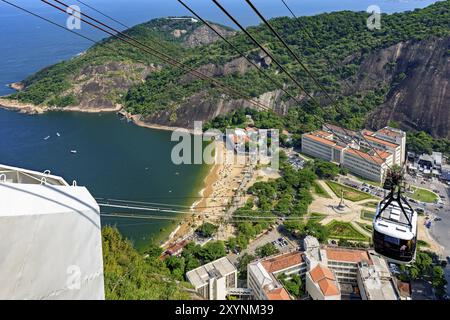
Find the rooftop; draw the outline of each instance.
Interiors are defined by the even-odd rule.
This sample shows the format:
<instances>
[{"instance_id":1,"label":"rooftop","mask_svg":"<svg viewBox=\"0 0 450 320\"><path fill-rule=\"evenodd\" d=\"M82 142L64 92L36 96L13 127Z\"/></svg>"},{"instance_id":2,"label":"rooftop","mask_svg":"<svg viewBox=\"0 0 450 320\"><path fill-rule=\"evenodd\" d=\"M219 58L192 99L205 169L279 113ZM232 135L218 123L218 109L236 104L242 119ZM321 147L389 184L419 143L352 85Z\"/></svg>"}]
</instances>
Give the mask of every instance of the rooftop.
<instances>
[{"instance_id":1,"label":"rooftop","mask_svg":"<svg viewBox=\"0 0 450 320\"><path fill-rule=\"evenodd\" d=\"M392 138L402 137L404 136L404 132L400 131L400 130L389 127L384 127L376 132L376 133L391 137Z\"/></svg>"},{"instance_id":2,"label":"rooftop","mask_svg":"<svg viewBox=\"0 0 450 320\"><path fill-rule=\"evenodd\" d=\"M313 134L306 134L303 136L308 138L324 144L331 146L335 146L337 143L332 140L327 139L317 135Z\"/></svg>"},{"instance_id":3,"label":"rooftop","mask_svg":"<svg viewBox=\"0 0 450 320\"><path fill-rule=\"evenodd\" d=\"M319 263L316 267L312 269L309 273L314 283L319 286L320 289L324 296L332 296L339 295L340 291L334 275L330 269L323 265Z\"/></svg>"},{"instance_id":4,"label":"rooftop","mask_svg":"<svg viewBox=\"0 0 450 320\"><path fill-rule=\"evenodd\" d=\"M371 155L367 153L360 151L352 149L348 149L344 152L347 153L349 153L358 157L361 157L370 162L380 165L386 162L381 158L383 157L380 153L380 156L376 155Z\"/></svg>"},{"instance_id":5,"label":"rooftop","mask_svg":"<svg viewBox=\"0 0 450 320\"><path fill-rule=\"evenodd\" d=\"M199 288L208 283L209 279L216 278L220 278L225 276L237 270L236 269L233 264L229 261L227 257L222 258L218 259L186 273L186 276L189 281L195 288Z\"/></svg>"},{"instance_id":6,"label":"rooftop","mask_svg":"<svg viewBox=\"0 0 450 320\"><path fill-rule=\"evenodd\" d=\"M376 143L384 145L388 147L395 148L399 146L400 145L396 144L378 138L370 135L364 135L364 137L365 139L370 141Z\"/></svg>"},{"instance_id":7,"label":"rooftop","mask_svg":"<svg viewBox=\"0 0 450 320\"><path fill-rule=\"evenodd\" d=\"M350 249L339 248L333 247L327 247L323 250L325 250L327 257L328 260L336 261L349 262L357 263L363 261L370 261L370 258L366 250Z\"/></svg>"},{"instance_id":8,"label":"rooftop","mask_svg":"<svg viewBox=\"0 0 450 320\"><path fill-rule=\"evenodd\" d=\"M390 276L386 277L383 273L383 270L379 269L377 265L368 266L370 265L364 265L359 267L359 273L361 278L361 282L365 291L368 300L398 300L398 295L393 281Z\"/></svg>"},{"instance_id":9,"label":"rooftop","mask_svg":"<svg viewBox=\"0 0 450 320\"><path fill-rule=\"evenodd\" d=\"M270 258L261 262L266 271L272 273L280 271L302 263L303 261L302 257L301 252L297 251L292 252L276 256Z\"/></svg>"},{"instance_id":10,"label":"rooftop","mask_svg":"<svg viewBox=\"0 0 450 320\"><path fill-rule=\"evenodd\" d=\"M391 222L395 222L400 224L404 224L408 225L412 220L413 216L413 211L409 209L409 208L403 200L401 200L401 203L404 209L404 212L402 212L401 208L398 202L391 202L387 208L382 212L381 217L383 219ZM383 201L380 205L381 209L384 204ZM408 221L409 218L409 223Z\"/></svg>"},{"instance_id":11,"label":"rooftop","mask_svg":"<svg viewBox=\"0 0 450 320\"><path fill-rule=\"evenodd\" d=\"M268 300L291 300L291 299L288 293L285 289L281 287L282 288L276 288L271 290L264 288Z\"/></svg>"}]
</instances>

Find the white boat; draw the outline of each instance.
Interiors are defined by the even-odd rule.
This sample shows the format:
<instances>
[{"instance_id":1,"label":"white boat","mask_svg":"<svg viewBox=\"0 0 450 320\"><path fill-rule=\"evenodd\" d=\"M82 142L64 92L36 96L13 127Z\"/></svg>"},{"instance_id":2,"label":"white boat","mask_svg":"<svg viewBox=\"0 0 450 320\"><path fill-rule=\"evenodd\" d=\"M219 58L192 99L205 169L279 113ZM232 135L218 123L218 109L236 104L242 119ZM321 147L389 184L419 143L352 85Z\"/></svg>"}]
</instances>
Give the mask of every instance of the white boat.
<instances>
[{"instance_id":1,"label":"white boat","mask_svg":"<svg viewBox=\"0 0 450 320\"><path fill-rule=\"evenodd\" d=\"M72 154L76 154L77 152L77 150L72 150L70 151Z\"/></svg>"},{"instance_id":2,"label":"white boat","mask_svg":"<svg viewBox=\"0 0 450 320\"><path fill-rule=\"evenodd\" d=\"M47 140L51 137L49 136L48 136L43 139L46 140Z\"/></svg>"},{"instance_id":3,"label":"white boat","mask_svg":"<svg viewBox=\"0 0 450 320\"><path fill-rule=\"evenodd\" d=\"M59 137L60 137L60 133L58 132L55 134Z\"/></svg>"}]
</instances>

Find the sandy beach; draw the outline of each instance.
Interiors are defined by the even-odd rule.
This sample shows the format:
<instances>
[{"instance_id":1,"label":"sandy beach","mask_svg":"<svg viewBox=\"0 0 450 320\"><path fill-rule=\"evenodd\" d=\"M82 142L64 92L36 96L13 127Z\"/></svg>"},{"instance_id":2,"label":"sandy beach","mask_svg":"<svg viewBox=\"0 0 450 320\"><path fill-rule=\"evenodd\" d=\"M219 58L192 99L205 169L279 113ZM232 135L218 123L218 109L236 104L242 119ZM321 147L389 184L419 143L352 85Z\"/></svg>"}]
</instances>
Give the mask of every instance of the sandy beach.
<instances>
[{"instance_id":1,"label":"sandy beach","mask_svg":"<svg viewBox=\"0 0 450 320\"><path fill-rule=\"evenodd\" d=\"M227 151L224 142L214 142L216 145L216 164L212 165L210 171L204 181L204 187L200 192L201 198L192 205L191 210L192 214L188 215L183 221L180 228L173 238L166 242L164 246L165 248L175 243L180 241L191 234L200 225L205 222L210 222L219 225L222 220L229 214L228 207L232 202L238 191L238 189L244 176L247 165L237 161L233 164L225 163L221 163L218 157L224 156ZM222 229L218 238L220 240L227 240L234 232L234 227L230 224L222 224Z\"/></svg>"}]
</instances>

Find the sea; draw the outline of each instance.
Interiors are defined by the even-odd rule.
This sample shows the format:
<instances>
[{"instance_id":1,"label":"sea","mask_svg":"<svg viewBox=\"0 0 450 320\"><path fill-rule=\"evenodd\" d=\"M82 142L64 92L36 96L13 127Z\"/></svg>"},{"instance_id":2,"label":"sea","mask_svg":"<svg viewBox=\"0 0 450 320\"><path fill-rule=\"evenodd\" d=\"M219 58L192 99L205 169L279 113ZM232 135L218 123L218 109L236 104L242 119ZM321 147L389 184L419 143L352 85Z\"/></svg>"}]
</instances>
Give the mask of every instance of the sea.
<instances>
[{"instance_id":1,"label":"sea","mask_svg":"<svg viewBox=\"0 0 450 320\"><path fill-rule=\"evenodd\" d=\"M95 198L114 199L155 203L168 203L182 207L188 207L196 201L209 168L203 165L174 165L171 160L171 151L174 144L170 132L139 127L119 118L115 113L88 114L72 112L53 112L40 115L29 115L0 109L0 163L39 171L50 170L54 174L63 176L69 182L76 180L78 185L86 186ZM93 43L28 14L0 0L0 96L14 92L6 85L20 80L45 67L63 60L69 59L85 51ZM71 0L65 3L79 6L82 11L100 18L120 29L126 29L122 25L108 20L89 8L85 4L99 10L127 26L131 26L159 17L186 15L190 14L175 0ZM400 12L428 6L437 1L427 0L307 0L284 0L297 15L310 15L343 10L366 11L369 6L377 5L383 13ZM175 221L147 220L102 217L102 224L114 225L139 248L143 248L152 241L161 241L177 226ZM66 16L39 0L7 0L13 3L62 25L66 25ZM244 0L221 0L222 4L240 21L246 26L261 23ZM192 7L208 20L234 27L210 0L186 0ZM253 0L256 5L266 17L288 16L289 12L280 0ZM104 36L101 32L82 25L79 32L95 40L101 40ZM78 150L75 155L69 150Z\"/></svg>"}]
</instances>

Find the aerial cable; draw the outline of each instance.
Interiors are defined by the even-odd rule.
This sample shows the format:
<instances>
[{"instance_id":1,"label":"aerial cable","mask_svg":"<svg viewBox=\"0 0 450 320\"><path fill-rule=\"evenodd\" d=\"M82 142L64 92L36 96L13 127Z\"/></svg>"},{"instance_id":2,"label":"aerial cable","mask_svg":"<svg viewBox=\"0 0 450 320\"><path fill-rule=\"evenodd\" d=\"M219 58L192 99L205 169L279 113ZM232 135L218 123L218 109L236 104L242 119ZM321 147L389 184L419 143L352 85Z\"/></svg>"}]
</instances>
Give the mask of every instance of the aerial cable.
<instances>
[{"instance_id":1,"label":"aerial cable","mask_svg":"<svg viewBox=\"0 0 450 320\"><path fill-rule=\"evenodd\" d=\"M74 10L82 16L76 18L90 25L95 28L100 30L138 49L143 50L163 61L179 68L203 80L208 80L232 96L235 95L240 97L245 100L262 109L270 110L270 107L264 105L258 101L256 101L238 91L223 84L219 81L198 71L175 59L166 54L159 51L120 31L115 29L100 21L84 13ZM55 5L46 0L40 0L43 2L67 14L66 10ZM85 17L113 31L113 32L107 30L83 18ZM67 8L71 8L68 5L58 0L53 0ZM234 94L230 94L231 91ZM136 42L139 46L135 44Z\"/></svg>"},{"instance_id":2,"label":"aerial cable","mask_svg":"<svg viewBox=\"0 0 450 320\"><path fill-rule=\"evenodd\" d=\"M254 5L250 0L245 0L247 3L257 15L269 29L283 45L294 58L298 63L301 67L314 82L321 90L326 96L334 106L337 111L343 114L343 112L338 109L338 104L337 100L330 95L325 88L315 76L307 67L301 60L299 56L295 53L279 34L265 18ZM371 147L371 145L365 137L363 133L361 136L373 151L377 154L380 159L384 162L384 160L375 148ZM344 132L347 129L343 128ZM391 169L389 165L387 166ZM217 1L213 0L215 2Z\"/></svg>"},{"instance_id":3,"label":"aerial cable","mask_svg":"<svg viewBox=\"0 0 450 320\"><path fill-rule=\"evenodd\" d=\"M263 52L270 57L283 72L304 92L313 102L315 106L319 107L322 111L326 113L325 108L317 101L315 97L310 94L286 69L278 60L247 31L217 0L212 0L221 11L241 29ZM356 152L356 153L364 162L368 161L359 153L362 152L354 148L345 141L339 135L335 134L336 137L342 142ZM320 119L316 114L310 114L314 117L324 126L329 130L334 133L334 130L331 129L325 124L323 119ZM374 162L378 163L377 162L372 155L368 154ZM346 129L342 128L350 138L351 137ZM379 156L383 162L385 161ZM352 138L353 142L356 139Z\"/></svg>"}]
</instances>

